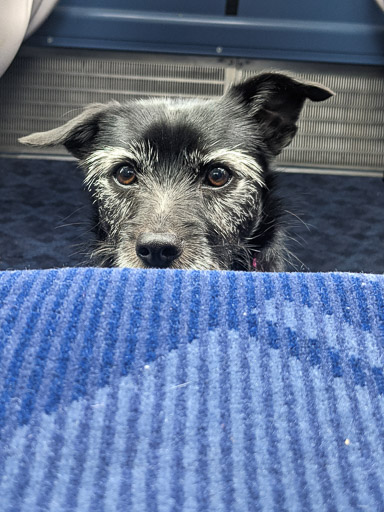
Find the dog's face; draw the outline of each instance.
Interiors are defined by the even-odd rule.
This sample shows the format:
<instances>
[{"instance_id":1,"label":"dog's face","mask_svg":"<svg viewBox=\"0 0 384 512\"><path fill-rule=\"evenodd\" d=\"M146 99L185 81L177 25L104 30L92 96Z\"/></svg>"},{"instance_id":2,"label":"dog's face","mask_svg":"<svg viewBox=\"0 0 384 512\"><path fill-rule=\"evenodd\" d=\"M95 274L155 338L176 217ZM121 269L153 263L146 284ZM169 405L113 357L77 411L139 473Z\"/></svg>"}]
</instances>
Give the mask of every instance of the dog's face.
<instances>
[{"instance_id":1,"label":"dog's face","mask_svg":"<svg viewBox=\"0 0 384 512\"><path fill-rule=\"evenodd\" d=\"M284 231L280 222L279 204L273 195L273 176L269 168L270 161L290 143L296 132L296 123L305 100L321 101L331 96L332 92L316 84L304 83L277 73L259 75L229 89L222 98L207 100L144 100L128 104L92 105L76 118L60 128L22 138L21 142L36 146L63 144L78 158L85 173L85 182L93 195L97 212L96 226L98 242L93 254L98 264L125 267L162 267L196 269L282 270L284 258Z\"/></svg>"}]
</instances>

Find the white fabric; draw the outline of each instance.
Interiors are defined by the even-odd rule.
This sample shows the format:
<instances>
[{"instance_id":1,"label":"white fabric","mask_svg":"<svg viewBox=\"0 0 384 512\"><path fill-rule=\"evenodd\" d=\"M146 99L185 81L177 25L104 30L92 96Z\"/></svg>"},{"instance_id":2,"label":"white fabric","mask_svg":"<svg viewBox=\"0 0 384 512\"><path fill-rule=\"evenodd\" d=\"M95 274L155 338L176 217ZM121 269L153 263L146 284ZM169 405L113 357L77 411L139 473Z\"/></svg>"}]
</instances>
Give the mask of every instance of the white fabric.
<instances>
[{"instance_id":1,"label":"white fabric","mask_svg":"<svg viewBox=\"0 0 384 512\"><path fill-rule=\"evenodd\" d=\"M0 76L3 74L11 63L24 39L30 35L46 18L54 6L57 0L0 0Z\"/></svg>"}]
</instances>

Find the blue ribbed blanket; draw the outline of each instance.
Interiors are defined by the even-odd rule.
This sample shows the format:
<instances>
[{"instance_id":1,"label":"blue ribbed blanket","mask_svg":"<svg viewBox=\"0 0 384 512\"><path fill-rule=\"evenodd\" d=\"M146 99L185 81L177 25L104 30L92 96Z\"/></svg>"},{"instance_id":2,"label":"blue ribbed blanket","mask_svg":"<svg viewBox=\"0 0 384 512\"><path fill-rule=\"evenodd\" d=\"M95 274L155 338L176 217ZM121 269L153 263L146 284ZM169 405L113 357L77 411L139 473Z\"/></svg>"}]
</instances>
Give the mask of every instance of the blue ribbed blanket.
<instances>
[{"instance_id":1,"label":"blue ribbed blanket","mask_svg":"<svg viewBox=\"0 0 384 512\"><path fill-rule=\"evenodd\" d=\"M141 512L352 511L384 511L384 276L345 274L276 274L153 270L88 269L0 272L0 512L71 511Z\"/></svg>"}]
</instances>

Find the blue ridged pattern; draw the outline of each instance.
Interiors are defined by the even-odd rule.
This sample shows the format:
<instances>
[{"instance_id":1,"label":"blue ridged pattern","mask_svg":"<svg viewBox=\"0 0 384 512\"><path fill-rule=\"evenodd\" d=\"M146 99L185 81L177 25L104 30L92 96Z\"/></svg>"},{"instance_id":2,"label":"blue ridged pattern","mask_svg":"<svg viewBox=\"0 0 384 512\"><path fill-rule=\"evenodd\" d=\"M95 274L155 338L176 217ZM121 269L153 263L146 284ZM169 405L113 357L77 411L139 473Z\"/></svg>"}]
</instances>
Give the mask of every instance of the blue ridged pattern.
<instances>
[{"instance_id":1,"label":"blue ridged pattern","mask_svg":"<svg viewBox=\"0 0 384 512\"><path fill-rule=\"evenodd\" d=\"M384 276L345 274L279 274L87 268L0 273L0 512L106 512L125 511L136 512L352 511L384 511Z\"/></svg>"}]
</instances>

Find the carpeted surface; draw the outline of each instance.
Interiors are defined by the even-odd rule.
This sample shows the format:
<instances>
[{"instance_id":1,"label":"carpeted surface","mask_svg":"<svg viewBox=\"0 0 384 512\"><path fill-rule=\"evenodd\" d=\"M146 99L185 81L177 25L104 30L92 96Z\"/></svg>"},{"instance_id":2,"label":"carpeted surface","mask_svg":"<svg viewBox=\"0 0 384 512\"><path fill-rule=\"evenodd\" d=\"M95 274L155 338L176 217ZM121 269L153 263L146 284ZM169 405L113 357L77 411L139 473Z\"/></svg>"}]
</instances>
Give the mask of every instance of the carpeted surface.
<instances>
[{"instance_id":1,"label":"carpeted surface","mask_svg":"<svg viewBox=\"0 0 384 512\"><path fill-rule=\"evenodd\" d=\"M128 511L132 512L361 511L383 511L384 503L384 276L353 274L278 274L155 270L65 269L0 273L0 491L2 512Z\"/></svg>"},{"instance_id":2,"label":"carpeted surface","mask_svg":"<svg viewBox=\"0 0 384 512\"><path fill-rule=\"evenodd\" d=\"M92 236L89 232L90 203L86 193L82 189L82 176L75 163L69 162L0 158L0 269L48 268L79 265L86 262L83 246ZM292 235L300 243L292 243L292 249L298 259L294 269L316 271L342 271L376 273L384 273L384 183L381 179L293 174L285 174L280 177L282 195L286 197L287 209L294 214L288 216L292 225ZM299 215L308 228L294 216Z\"/></svg>"},{"instance_id":3,"label":"carpeted surface","mask_svg":"<svg viewBox=\"0 0 384 512\"><path fill-rule=\"evenodd\" d=\"M82 186L82 177L74 162L62 161L32 160L0 158L0 269L48 268L79 265L84 260L83 247L91 235L88 231L91 208L89 199Z\"/></svg>"}]
</instances>

